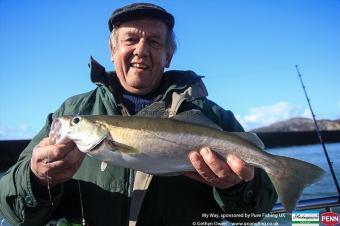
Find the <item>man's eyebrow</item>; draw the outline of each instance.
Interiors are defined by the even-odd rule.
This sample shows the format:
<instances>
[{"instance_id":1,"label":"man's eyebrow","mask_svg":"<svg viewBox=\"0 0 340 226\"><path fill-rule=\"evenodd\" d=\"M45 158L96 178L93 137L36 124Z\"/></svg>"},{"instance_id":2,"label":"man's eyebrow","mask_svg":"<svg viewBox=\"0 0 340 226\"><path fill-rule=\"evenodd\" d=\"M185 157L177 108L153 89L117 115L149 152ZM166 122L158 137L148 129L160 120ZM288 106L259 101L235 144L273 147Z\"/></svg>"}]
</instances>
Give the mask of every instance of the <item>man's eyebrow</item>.
<instances>
[{"instance_id":1,"label":"man's eyebrow","mask_svg":"<svg viewBox=\"0 0 340 226\"><path fill-rule=\"evenodd\" d=\"M152 34L148 36L148 38L152 38L161 39L161 35L157 34Z\"/></svg>"},{"instance_id":2,"label":"man's eyebrow","mask_svg":"<svg viewBox=\"0 0 340 226\"><path fill-rule=\"evenodd\" d=\"M128 31L122 34L126 36L131 35L137 35L138 33L134 31Z\"/></svg>"},{"instance_id":3,"label":"man's eyebrow","mask_svg":"<svg viewBox=\"0 0 340 226\"><path fill-rule=\"evenodd\" d=\"M124 33L123 36L134 36L139 35L139 32L137 31L128 31ZM161 35L156 33L153 33L149 35L148 34L147 38L152 38L161 39Z\"/></svg>"}]
</instances>

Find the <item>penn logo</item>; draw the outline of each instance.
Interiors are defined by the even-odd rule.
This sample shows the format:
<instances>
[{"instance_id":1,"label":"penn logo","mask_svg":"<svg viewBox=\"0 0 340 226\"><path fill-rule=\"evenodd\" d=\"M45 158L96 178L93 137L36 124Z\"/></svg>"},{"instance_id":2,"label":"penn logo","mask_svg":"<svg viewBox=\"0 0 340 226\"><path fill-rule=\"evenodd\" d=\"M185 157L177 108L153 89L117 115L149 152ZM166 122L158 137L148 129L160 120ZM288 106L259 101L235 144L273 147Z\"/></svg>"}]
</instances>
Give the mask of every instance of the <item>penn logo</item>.
<instances>
[{"instance_id":1,"label":"penn logo","mask_svg":"<svg viewBox=\"0 0 340 226\"><path fill-rule=\"evenodd\" d=\"M340 215L336 213L332 212L326 212L321 215L321 223L323 223L323 224L328 226L335 225L339 224L340 222Z\"/></svg>"}]
</instances>

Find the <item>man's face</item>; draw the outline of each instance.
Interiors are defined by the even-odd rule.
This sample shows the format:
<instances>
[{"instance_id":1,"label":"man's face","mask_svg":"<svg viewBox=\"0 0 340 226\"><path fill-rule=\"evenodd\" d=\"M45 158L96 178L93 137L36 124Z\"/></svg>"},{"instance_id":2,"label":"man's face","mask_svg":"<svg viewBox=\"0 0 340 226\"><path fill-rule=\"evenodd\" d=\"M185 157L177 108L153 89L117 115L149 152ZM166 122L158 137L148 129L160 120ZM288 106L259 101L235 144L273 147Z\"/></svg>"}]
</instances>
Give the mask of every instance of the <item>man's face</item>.
<instances>
[{"instance_id":1,"label":"man's face","mask_svg":"<svg viewBox=\"0 0 340 226\"><path fill-rule=\"evenodd\" d=\"M163 75L164 68L169 66L172 57L172 53L169 49L166 42L167 36L167 27L162 21L151 19L142 19L125 22L121 24L117 31L116 38L116 44L110 47L111 57L114 63L116 72L119 80L124 89L131 93L142 95L148 93L158 86Z\"/></svg>"}]
</instances>

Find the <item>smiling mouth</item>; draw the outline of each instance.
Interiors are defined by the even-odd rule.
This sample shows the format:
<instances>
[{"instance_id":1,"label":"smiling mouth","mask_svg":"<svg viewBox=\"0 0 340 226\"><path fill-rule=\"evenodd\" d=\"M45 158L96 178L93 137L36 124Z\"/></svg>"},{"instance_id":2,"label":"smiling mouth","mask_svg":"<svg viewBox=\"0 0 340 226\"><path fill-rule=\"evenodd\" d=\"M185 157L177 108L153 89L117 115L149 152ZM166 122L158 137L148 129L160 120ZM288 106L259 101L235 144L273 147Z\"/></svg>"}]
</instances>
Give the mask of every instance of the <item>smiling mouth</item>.
<instances>
[{"instance_id":1,"label":"smiling mouth","mask_svg":"<svg viewBox=\"0 0 340 226\"><path fill-rule=\"evenodd\" d=\"M150 67L142 63L132 63L131 62L130 67L137 69L144 70L146 70Z\"/></svg>"}]
</instances>

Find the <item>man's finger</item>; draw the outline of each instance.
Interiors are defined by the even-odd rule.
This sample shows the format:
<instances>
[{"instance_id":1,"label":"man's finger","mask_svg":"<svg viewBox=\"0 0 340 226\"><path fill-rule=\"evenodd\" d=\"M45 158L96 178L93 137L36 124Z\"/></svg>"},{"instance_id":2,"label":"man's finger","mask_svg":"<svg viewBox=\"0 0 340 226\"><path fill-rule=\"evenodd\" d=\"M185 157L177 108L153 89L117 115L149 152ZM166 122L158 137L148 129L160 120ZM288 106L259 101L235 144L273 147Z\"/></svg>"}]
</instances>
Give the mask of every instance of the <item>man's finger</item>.
<instances>
[{"instance_id":1,"label":"man's finger","mask_svg":"<svg viewBox=\"0 0 340 226\"><path fill-rule=\"evenodd\" d=\"M50 162L57 161L65 158L69 152L70 153L73 150L75 145L71 142L72 143L59 144L55 144L57 145L50 146L50 150L46 151L46 153L44 153L44 157L45 159L49 159Z\"/></svg>"},{"instance_id":2,"label":"man's finger","mask_svg":"<svg viewBox=\"0 0 340 226\"><path fill-rule=\"evenodd\" d=\"M59 144L55 145L51 145L47 144L47 146L44 146L43 143L40 143L41 146L37 145L34 149L33 151L34 153L34 158L38 161L49 162L58 160L64 158L67 153L73 150L75 144L71 142L72 143Z\"/></svg>"},{"instance_id":3,"label":"man's finger","mask_svg":"<svg viewBox=\"0 0 340 226\"><path fill-rule=\"evenodd\" d=\"M49 138L45 137L47 138L43 138L37 145L37 147L48 146L49 144Z\"/></svg>"},{"instance_id":4,"label":"man's finger","mask_svg":"<svg viewBox=\"0 0 340 226\"><path fill-rule=\"evenodd\" d=\"M228 163L232 171L245 181L249 181L253 179L254 177L254 167L249 165L234 155L228 155L227 160Z\"/></svg>"},{"instance_id":5,"label":"man's finger","mask_svg":"<svg viewBox=\"0 0 340 226\"><path fill-rule=\"evenodd\" d=\"M203 158L205 162L211 170L218 178L223 179L224 179L231 176L233 173L230 169L228 165L222 160L213 152L207 147L205 147L200 150L200 153Z\"/></svg>"},{"instance_id":6,"label":"man's finger","mask_svg":"<svg viewBox=\"0 0 340 226\"><path fill-rule=\"evenodd\" d=\"M189 154L189 158L193 166L201 177L209 182L213 183L217 178L216 176L211 170L205 162L202 156L198 153L194 151Z\"/></svg>"},{"instance_id":7,"label":"man's finger","mask_svg":"<svg viewBox=\"0 0 340 226\"><path fill-rule=\"evenodd\" d=\"M48 163L48 166L51 170L52 172L55 168L56 169L58 173L58 171L62 172L67 169L72 168L78 169L80 166L85 156L85 154L81 152L75 147L74 146L73 150L67 153L66 154L63 158L57 159L59 160L51 161L52 162Z\"/></svg>"},{"instance_id":8,"label":"man's finger","mask_svg":"<svg viewBox=\"0 0 340 226\"><path fill-rule=\"evenodd\" d=\"M227 186L236 184L240 182L241 180L239 176L233 172L233 171L226 162L222 160L212 151L207 147L208 148L205 148L201 149L202 157L209 167L218 178L220 180L218 180L216 185L218 185L221 187L225 187Z\"/></svg>"}]
</instances>

